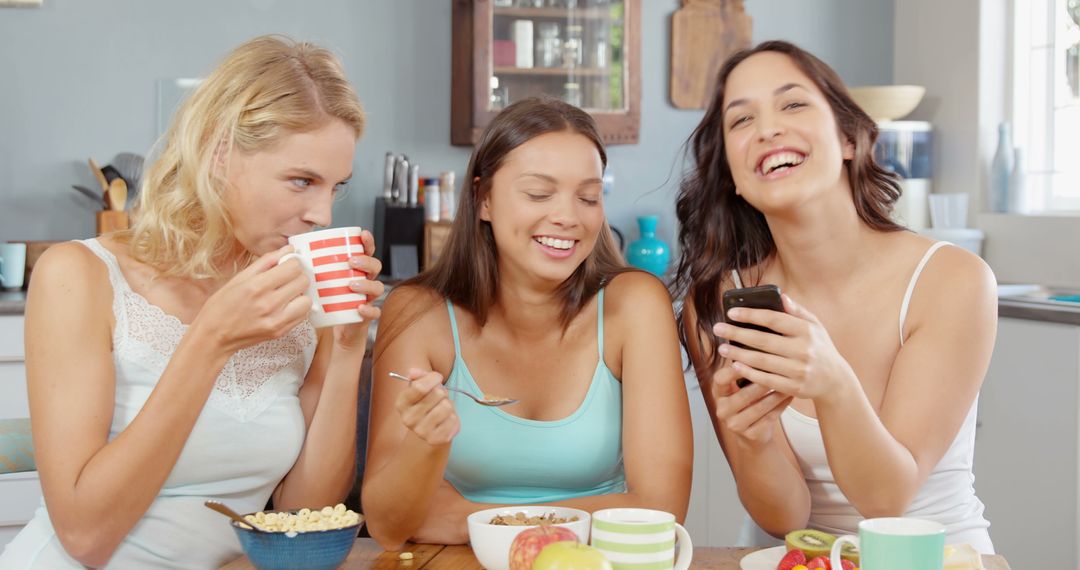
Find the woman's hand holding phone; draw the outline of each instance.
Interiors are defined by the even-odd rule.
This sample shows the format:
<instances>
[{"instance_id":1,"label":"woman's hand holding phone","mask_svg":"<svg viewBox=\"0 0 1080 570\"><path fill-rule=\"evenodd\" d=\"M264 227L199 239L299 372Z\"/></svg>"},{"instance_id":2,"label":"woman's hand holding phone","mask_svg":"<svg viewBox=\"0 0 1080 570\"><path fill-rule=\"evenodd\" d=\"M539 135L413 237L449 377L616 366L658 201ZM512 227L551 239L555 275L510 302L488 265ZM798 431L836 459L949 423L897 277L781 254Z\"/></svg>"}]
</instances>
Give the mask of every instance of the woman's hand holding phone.
<instances>
[{"instance_id":1,"label":"woman's hand holding phone","mask_svg":"<svg viewBox=\"0 0 1080 570\"><path fill-rule=\"evenodd\" d=\"M713 412L719 425L732 434L737 436L745 443L755 446L765 445L772 441L778 427L780 415L793 399L788 395L772 391L760 385L750 385L740 389L736 387L736 381L742 378L742 374L731 366L729 361L718 368L713 374L708 389L714 403Z\"/></svg>"},{"instance_id":2,"label":"woman's hand holding phone","mask_svg":"<svg viewBox=\"0 0 1080 570\"><path fill-rule=\"evenodd\" d=\"M729 320L763 327L776 332L770 332L724 323L714 325L713 332L730 342L719 347L720 355L729 360L732 368L737 374L768 390L773 390L798 398L820 400L838 393L842 388L858 384L858 380L849 364L839 353L821 322L813 314L784 295L782 299L784 312L764 309L732 308L727 316Z\"/></svg>"}]
</instances>

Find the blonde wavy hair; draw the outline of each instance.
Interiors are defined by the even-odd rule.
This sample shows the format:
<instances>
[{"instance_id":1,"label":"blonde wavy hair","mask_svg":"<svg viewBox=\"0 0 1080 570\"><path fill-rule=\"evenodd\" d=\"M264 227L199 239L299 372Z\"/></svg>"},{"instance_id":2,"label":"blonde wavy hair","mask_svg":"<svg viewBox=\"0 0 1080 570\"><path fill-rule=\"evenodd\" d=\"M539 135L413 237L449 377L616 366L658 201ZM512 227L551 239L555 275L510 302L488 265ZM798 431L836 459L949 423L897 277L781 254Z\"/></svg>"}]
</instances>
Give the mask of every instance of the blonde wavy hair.
<instances>
[{"instance_id":1,"label":"blonde wavy hair","mask_svg":"<svg viewBox=\"0 0 1080 570\"><path fill-rule=\"evenodd\" d=\"M336 118L342 120L361 136L364 125L364 110L337 57L326 49L280 36L260 36L235 48L182 104L161 142L164 146L142 183L132 229L116 237L128 242L132 257L158 269L163 275L196 278L215 278L237 270L251 262L252 254L234 255L240 247L235 240L231 219L222 198L226 189L227 157L232 149L253 153L271 147L287 134L313 130ZM221 266L223 260L232 260L228 266Z\"/></svg>"}]
</instances>

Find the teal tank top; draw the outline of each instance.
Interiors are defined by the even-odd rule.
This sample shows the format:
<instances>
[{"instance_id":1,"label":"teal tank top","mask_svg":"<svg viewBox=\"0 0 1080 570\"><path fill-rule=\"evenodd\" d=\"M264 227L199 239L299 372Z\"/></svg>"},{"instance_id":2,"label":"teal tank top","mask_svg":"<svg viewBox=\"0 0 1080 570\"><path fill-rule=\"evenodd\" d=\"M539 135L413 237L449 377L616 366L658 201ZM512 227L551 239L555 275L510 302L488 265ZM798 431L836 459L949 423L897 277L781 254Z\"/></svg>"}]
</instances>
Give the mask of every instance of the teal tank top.
<instances>
[{"instance_id":1,"label":"teal tank top","mask_svg":"<svg viewBox=\"0 0 1080 570\"><path fill-rule=\"evenodd\" d=\"M598 333L599 360L586 395L579 408L565 418L554 421L537 421L518 417L500 408L484 407L453 391L449 394L460 420L461 429L452 442L445 477L466 499L474 502L504 504L528 504L553 502L577 497L625 492L626 488L622 451L622 402L621 385L603 361L603 289L598 292ZM455 360L446 385L477 393L481 392L463 359L453 304L447 300L455 351Z\"/></svg>"}]
</instances>

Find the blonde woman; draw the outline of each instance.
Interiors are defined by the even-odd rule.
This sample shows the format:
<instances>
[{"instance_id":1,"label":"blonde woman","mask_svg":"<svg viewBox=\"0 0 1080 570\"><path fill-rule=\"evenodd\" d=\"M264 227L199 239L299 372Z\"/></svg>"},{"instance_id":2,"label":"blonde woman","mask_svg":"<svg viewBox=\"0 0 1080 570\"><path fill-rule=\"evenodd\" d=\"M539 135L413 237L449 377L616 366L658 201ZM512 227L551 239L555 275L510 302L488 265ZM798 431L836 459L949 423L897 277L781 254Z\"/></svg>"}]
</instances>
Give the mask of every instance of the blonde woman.
<instances>
[{"instance_id":1,"label":"blonde woman","mask_svg":"<svg viewBox=\"0 0 1080 570\"><path fill-rule=\"evenodd\" d=\"M353 482L356 400L368 325L379 311L362 305L363 323L316 331L305 321L311 301L302 295L308 281L297 261L276 264L288 250L287 237L330 224L333 195L351 174L356 142L364 126L363 110L337 59L325 49L276 37L260 37L239 46L213 71L182 107L145 182L135 224L131 232L58 245L40 259L27 304L27 370L33 434L45 501L33 519L0 556L2 568L215 568L241 553L227 520L203 507L205 499L217 499L242 512L259 511L272 495L276 508L314 507L341 502ZM380 271L380 262L366 255L350 262L372 277ZM373 279L354 282L356 291L378 297L383 286ZM365 250L373 251L372 237L364 234Z\"/></svg>"}]
</instances>

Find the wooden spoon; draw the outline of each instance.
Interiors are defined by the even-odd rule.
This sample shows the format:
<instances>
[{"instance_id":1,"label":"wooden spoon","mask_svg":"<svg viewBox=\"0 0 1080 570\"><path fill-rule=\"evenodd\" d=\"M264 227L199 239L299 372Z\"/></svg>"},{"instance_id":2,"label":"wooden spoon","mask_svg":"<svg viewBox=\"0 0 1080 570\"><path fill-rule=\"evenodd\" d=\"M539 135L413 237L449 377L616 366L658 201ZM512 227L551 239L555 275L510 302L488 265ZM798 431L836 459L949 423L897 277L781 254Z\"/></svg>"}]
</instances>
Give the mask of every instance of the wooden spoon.
<instances>
[{"instance_id":1,"label":"wooden spoon","mask_svg":"<svg viewBox=\"0 0 1080 570\"><path fill-rule=\"evenodd\" d=\"M110 209L117 211L124 211L126 206L127 192L128 191L126 183L122 178L115 178L108 188L108 194Z\"/></svg>"},{"instance_id":2,"label":"wooden spoon","mask_svg":"<svg viewBox=\"0 0 1080 570\"><path fill-rule=\"evenodd\" d=\"M261 533L268 533L268 531L264 530L257 525L250 523L232 509L217 501L212 500L208 500L203 503L207 507L222 514L239 523L245 528L249 528Z\"/></svg>"},{"instance_id":3,"label":"wooden spoon","mask_svg":"<svg viewBox=\"0 0 1080 570\"><path fill-rule=\"evenodd\" d=\"M93 158L89 158L88 162L91 170L100 185L102 189L103 193L109 191L109 184L102 170Z\"/></svg>"}]
</instances>

